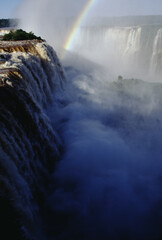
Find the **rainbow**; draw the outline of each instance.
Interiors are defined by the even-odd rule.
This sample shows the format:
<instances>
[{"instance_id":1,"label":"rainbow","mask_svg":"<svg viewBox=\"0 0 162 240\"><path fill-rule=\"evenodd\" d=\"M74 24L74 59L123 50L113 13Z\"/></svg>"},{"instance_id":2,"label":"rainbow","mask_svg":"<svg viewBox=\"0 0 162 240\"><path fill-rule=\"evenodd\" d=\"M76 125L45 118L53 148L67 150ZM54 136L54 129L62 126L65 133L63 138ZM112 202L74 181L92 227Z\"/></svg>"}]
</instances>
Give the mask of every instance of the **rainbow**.
<instances>
[{"instance_id":1,"label":"rainbow","mask_svg":"<svg viewBox=\"0 0 162 240\"><path fill-rule=\"evenodd\" d=\"M84 7L81 13L77 19L74 25L73 26L71 31L63 47L64 47L65 50L67 50L71 49L72 44L76 34L77 34L78 29L82 22L85 18L87 16L88 12L92 6L95 2L97 0L88 0L88 1Z\"/></svg>"}]
</instances>

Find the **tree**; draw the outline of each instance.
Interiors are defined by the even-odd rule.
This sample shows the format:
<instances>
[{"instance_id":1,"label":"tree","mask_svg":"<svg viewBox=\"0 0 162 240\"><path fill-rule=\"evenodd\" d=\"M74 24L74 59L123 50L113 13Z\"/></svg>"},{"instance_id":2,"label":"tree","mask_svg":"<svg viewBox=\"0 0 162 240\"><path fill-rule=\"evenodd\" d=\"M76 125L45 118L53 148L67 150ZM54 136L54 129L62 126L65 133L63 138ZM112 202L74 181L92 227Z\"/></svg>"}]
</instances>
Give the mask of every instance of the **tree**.
<instances>
[{"instance_id":1,"label":"tree","mask_svg":"<svg viewBox=\"0 0 162 240\"><path fill-rule=\"evenodd\" d=\"M26 33L28 32L21 30L23 29L19 29L15 31L10 31L9 33L4 35L2 39L4 41L12 41L27 40L31 40L35 39L42 40L41 37L36 36L36 34L35 36L33 32Z\"/></svg>"}]
</instances>

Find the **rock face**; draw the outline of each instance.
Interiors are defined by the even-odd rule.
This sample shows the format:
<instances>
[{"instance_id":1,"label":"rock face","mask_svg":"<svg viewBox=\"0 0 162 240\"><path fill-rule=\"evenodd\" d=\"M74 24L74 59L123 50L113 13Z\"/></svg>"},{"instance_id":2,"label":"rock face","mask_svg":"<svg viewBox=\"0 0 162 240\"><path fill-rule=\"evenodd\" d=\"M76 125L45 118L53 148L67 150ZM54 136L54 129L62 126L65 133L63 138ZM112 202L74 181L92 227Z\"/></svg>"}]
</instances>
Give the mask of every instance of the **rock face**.
<instances>
[{"instance_id":1,"label":"rock face","mask_svg":"<svg viewBox=\"0 0 162 240\"><path fill-rule=\"evenodd\" d=\"M10 239L10 236L15 239L46 239L41 230L40 232L42 222L41 217L41 211L47 191L50 175L53 171L60 156L61 142L59 137L55 131L51 126L50 122L44 111L51 99L53 93L61 89L64 81L64 73L54 50L44 42L33 40L31 41L5 42L0 41L0 135L0 213L1 211L0 219L2 223L1 227L1 231L7 237L4 239Z\"/></svg>"},{"instance_id":2,"label":"rock face","mask_svg":"<svg viewBox=\"0 0 162 240\"><path fill-rule=\"evenodd\" d=\"M22 41L0 41L0 52L6 52L10 53L15 52L22 52L31 53L36 56L39 56L39 53L37 49L37 45L38 43L42 43L42 41L38 40L24 40Z\"/></svg>"}]
</instances>

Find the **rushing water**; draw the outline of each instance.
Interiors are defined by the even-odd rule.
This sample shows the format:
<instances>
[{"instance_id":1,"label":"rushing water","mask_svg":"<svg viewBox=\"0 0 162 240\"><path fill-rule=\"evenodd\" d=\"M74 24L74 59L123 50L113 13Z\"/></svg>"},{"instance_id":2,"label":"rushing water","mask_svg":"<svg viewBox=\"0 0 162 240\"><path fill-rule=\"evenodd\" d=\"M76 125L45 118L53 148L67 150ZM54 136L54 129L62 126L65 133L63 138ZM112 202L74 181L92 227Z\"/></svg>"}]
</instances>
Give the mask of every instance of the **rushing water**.
<instances>
[{"instance_id":1,"label":"rushing water","mask_svg":"<svg viewBox=\"0 0 162 240\"><path fill-rule=\"evenodd\" d=\"M23 238L20 237L23 232L24 239L44 239L41 229L41 207L44 201L46 195L49 182L50 174L54 169L56 162L60 156L60 149L61 141L57 133L52 127L48 117L45 113L45 109L51 100L52 92L61 91L61 86L64 80L61 66L57 57L52 48L44 43L39 43L35 46L40 57L27 53L17 52L0 54L3 62L0 66L1 70L0 83L0 113L0 169L0 201L1 223L1 233L5 235L5 239L10 239L11 236L18 240ZM11 74L6 77L3 74L4 69L17 69L15 74Z\"/></svg>"},{"instance_id":2,"label":"rushing water","mask_svg":"<svg viewBox=\"0 0 162 240\"><path fill-rule=\"evenodd\" d=\"M80 28L80 29L75 37L72 48L71 50L80 55L88 59L104 66L116 76L118 75L122 75L126 77L133 77L143 78L146 80L159 80L161 76L161 67L162 63L161 58L161 48L162 44L161 33L162 29L160 25L151 25L147 26L139 25L140 26L118 27L110 27L102 26L92 27L94 26Z\"/></svg>"}]
</instances>

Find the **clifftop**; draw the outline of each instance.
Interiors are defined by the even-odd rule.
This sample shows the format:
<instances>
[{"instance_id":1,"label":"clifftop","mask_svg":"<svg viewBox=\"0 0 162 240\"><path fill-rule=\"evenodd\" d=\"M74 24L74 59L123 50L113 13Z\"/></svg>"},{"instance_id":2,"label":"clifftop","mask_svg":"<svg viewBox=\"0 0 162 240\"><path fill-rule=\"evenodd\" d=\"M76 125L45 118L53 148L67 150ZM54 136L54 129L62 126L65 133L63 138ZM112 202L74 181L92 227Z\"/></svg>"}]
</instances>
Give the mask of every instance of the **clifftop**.
<instances>
[{"instance_id":1,"label":"clifftop","mask_svg":"<svg viewBox=\"0 0 162 240\"><path fill-rule=\"evenodd\" d=\"M21 41L0 41L0 87L2 87L6 85L6 84L11 85L8 80L10 78L16 76L20 78L21 76L21 75L18 68L14 67L15 66L11 64L7 61L12 57L6 54L19 53L26 53L27 55L31 54L34 56L36 56L42 58L38 50L37 44L42 43L42 41L40 40L23 40Z\"/></svg>"},{"instance_id":2,"label":"clifftop","mask_svg":"<svg viewBox=\"0 0 162 240\"><path fill-rule=\"evenodd\" d=\"M58 59L54 51L53 50L45 41L37 39L33 39L35 40L31 40L9 41L0 41L0 87L8 86L12 86L11 87L15 85L18 79L22 79L23 77L24 72L23 68L24 62L28 61L29 62L27 63L32 65L33 60L39 63L43 66L47 64L49 62L53 61L53 62L50 66L50 72L55 72L56 68L59 75L60 73L61 78L64 78L64 74ZM29 61L27 60L30 59Z\"/></svg>"},{"instance_id":3,"label":"clifftop","mask_svg":"<svg viewBox=\"0 0 162 240\"><path fill-rule=\"evenodd\" d=\"M24 52L29 53L29 52L33 54L34 55L35 55L39 56L38 52L35 47L37 43L40 43L44 41L40 40L22 40L20 41L0 41L0 53L9 52L7 53L18 52Z\"/></svg>"}]
</instances>

